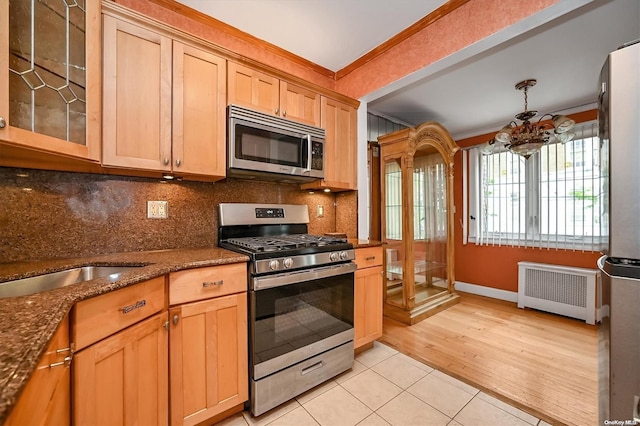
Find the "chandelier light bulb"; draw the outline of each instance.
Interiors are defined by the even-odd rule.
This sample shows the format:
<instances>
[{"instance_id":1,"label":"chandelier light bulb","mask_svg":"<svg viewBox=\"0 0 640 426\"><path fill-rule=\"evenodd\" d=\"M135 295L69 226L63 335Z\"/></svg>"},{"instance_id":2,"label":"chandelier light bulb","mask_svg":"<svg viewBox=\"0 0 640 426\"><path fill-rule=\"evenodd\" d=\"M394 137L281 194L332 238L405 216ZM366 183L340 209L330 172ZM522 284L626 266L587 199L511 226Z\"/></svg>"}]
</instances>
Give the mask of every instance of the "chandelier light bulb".
<instances>
[{"instance_id":1,"label":"chandelier light bulb","mask_svg":"<svg viewBox=\"0 0 640 426\"><path fill-rule=\"evenodd\" d=\"M560 134L565 133L572 129L575 124L575 121L563 115L554 115L552 119L554 124L556 134Z\"/></svg>"}]
</instances>

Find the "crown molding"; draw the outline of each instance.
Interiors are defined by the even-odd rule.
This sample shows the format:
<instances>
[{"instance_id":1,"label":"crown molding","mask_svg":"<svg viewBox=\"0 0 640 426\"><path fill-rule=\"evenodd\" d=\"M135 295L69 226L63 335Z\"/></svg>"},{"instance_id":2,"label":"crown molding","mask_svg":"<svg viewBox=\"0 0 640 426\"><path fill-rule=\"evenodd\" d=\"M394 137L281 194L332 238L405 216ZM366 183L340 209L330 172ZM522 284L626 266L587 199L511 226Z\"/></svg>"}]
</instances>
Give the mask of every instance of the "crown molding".
<instances>
[{"instance_id":1,"label":"crown molding","mask_svg":"<svg viewBox=\"0 0 640 426\"><path fill-rule=\"evenodd\" d=\"M336 72L335 79L338 80L374 59L390 50L402 42L431 25L438 20L472 0L450 0L412 25L394 36L385 42L376 47L347 66Z\"/></svg>"},{"instance_id":2,"label":"crown molding","mask_svg":"<svg viewBox=\"0 0 640 426\"><path fill-rule=\"evenodd\" d=\"M183 4L179 3L174 0L148 0L148 1L180 15L215 29L233 37L247 42L262 49L273 53L290 61L313 71L325 77L335 79L335 72L321 66L268 42L253 36L232 26Z\"/></svg>"}]
</instances>

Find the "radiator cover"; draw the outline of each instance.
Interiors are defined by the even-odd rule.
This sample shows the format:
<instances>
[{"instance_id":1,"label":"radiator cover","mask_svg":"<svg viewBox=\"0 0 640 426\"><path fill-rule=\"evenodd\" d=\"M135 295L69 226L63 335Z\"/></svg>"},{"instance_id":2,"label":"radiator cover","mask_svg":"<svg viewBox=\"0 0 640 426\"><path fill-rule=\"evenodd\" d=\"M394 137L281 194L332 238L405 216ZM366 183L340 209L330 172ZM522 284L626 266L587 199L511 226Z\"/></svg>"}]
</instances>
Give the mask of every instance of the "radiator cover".
<instances>
[{"instance_id":1,"label":"radiator cover","mask_svg":"<svg viewBox=\"0 0 640 426\"><path fill-rule=\"evenodd\" d=\"M598 271L594 269L579 268L528 262L518 262L518 308L528 307L548 312L584 320L589 324L596 324L596 296Z\"/></svg>"}]
</instances>

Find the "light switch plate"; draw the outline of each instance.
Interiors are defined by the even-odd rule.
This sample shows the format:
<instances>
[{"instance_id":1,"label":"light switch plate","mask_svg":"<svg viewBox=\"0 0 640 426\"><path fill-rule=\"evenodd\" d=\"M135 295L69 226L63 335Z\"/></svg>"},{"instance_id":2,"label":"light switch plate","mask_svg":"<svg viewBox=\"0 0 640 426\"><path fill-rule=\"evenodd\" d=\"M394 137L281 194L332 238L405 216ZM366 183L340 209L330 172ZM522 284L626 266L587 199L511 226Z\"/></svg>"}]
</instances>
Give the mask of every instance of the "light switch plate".
<instances>
[{"instance_id":1,"label":"light switch plate","mask_svg":"<svg viewBox=\"0 0 640 426\"><path fill-rule=\"evenodd\" d=\"M317 208L317 216L318 218L322 218L324 215L324 206L322 205L318 205Z\"/></svg>"},{"instance_id":2,"label":"light switch plate","mask_svg":"<svg viewBox=\"0 0 640 426\"><path fill-rule=\"evenodd\" d=\"M168 201L147 201L147 218L154 219L166 219L168 216Z\"/></svg>"}]
</instances>

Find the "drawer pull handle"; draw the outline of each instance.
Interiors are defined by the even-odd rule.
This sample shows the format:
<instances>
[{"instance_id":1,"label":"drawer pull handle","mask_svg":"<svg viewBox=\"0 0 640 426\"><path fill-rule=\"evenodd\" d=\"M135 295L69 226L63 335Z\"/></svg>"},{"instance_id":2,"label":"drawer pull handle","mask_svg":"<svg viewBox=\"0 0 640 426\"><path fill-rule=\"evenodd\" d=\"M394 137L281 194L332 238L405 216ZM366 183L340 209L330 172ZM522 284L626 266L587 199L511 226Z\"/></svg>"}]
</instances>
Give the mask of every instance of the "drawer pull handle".
<instances>
[{"instance_id":1,"label":"drawer pull handle","mask_svg":"<svg viewBox=\"0 0 640 426\"><path fill-rule=\"evenodd\" d=\"M323 367L324 365L323 361L320 361L312 365L301 370L301 375L305 375L311 372Z\"/></svg>"},{"instance_id":2,"label":"drawer pull handle","mask_svg":"<svg viewBox=\"0 0 640 426\"><path fill-rule=\"evenodd\" d=\"M225 280L220 280L216 281L207 281L202 283L203 288L213 287L215 286L219 286L223 285L224 281Z\"/></svg>"},{"instance_id":3,"label":"drawer pull handle","mask_svg":"<svg viewBox=\"0 0 640 426\"><path fill-rule=\"evenodd\" d=\"M144 299L139 301L138 301L131 305L128 305L118 309L120 311L124 314L126 314L134 310L144 307L146 304L146 300Z\"/></svg>"},{"instance_id":4,"label":"drawer pull handle","mask_svg":"<svg viewBox=\"0 0 640 426\"><path fill-rule=\"evenodd\" d=\"M366 257L365 260L369 261L371 260L375 260L375 256L368 256L370 257Z\"/></svg>"},{"instance_id":5,"label":"drawer pull handle","mask_svg":"<svg viewBox=\"0 0 640 426\"><path fill-rule=\"evenodd\" d=\"M74 347L73 342L69 347L65 348L58 349L56 350L56 354L59 354L67 352L72 353L73 353L74 349Z\"/></svg>"},{"instance_id":6,"label":"drawer pull handle","mask_svg":"<svg viewBox=\"0 0 640 426\"><path fill-rule=\"evenodd\" d=\"M55 368L53 367L63 366L67 367L70 366L72 358L71 356L66 356L63 361L50 364L49 363L49 368Z\"/></svg>"}]
</instances>

